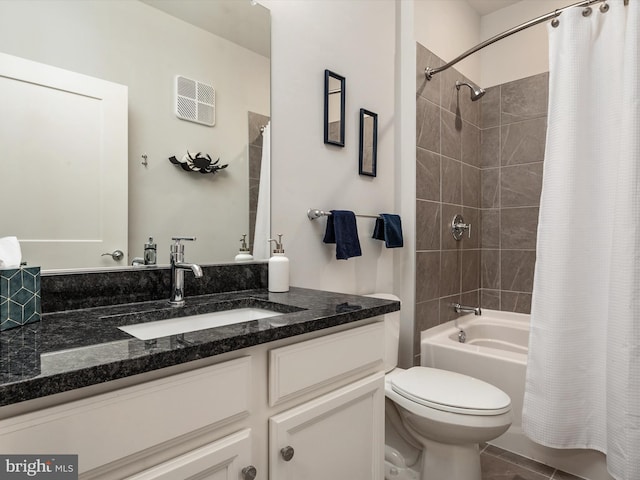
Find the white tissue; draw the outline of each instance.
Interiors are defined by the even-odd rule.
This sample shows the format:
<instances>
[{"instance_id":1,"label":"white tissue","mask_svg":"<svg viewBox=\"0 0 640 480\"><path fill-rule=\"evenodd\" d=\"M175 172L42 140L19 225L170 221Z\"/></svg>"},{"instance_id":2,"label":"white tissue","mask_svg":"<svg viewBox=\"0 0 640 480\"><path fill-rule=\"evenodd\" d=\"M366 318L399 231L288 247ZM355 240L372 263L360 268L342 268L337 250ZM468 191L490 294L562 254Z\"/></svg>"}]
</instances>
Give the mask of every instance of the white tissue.
<instances>
[{"instance_id":1,"label":"white tissue","mask_svg":"<svg viewBox=\"0 0 640 480\"><path fill-rule=\"evenodd\" d=\"M17 238L18 237L12 236L0 238L0 268L18 268L22 260L21 248Z\"/></svg>"}]
</instances>

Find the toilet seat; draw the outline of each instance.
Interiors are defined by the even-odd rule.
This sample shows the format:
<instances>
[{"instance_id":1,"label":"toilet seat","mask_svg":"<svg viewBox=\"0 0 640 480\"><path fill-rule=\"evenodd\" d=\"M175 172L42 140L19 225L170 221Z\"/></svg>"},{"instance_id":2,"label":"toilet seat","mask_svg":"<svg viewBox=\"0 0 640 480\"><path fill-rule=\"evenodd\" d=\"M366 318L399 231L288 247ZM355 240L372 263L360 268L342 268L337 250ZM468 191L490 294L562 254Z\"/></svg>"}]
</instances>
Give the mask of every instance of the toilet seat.
<instances>
[{"instance_id":1,"label":"toilet seat","mask_svg":"<svg viewBox=\"0 0 640 480\"><path fill-rule=\"evenodd\" d=\"M511 402L508 395L496 387L481 380L454 372L426 367L414 367L391 376L390 381L391 389L396 393L404 398L423 406L447 412L469 415L489 416L505 414L511 410Z\"/></svg>"}]
</instances>

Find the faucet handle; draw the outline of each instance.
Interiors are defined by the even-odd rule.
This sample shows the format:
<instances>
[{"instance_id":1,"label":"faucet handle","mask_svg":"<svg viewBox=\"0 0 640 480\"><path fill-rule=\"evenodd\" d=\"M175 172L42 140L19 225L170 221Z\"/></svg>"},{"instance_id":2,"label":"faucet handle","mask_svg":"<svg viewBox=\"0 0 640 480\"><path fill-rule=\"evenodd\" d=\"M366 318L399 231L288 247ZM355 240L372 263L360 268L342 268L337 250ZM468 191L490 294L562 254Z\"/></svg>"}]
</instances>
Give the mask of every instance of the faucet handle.
<instances>
[{"instance_id":1,"label":"faucet handle","mask_svg":"<svg viewBox=\"0 0 640 480\"><path fill-rule=\"evenodd\" d=\"M170 245L170 250L172 255L176 254L181 256L175 261L183 261L182 256L184 253L184 244L180 243L182 240L189 241L195 241L197 237L172 237L173 244Z\"/></svg>"},{"instance_id":2,"label":"faucet handle","mask_svg":"<svg viewBox=\"0 0 640 480\"><path fill-rule=\"evenodd\" d=\"M172 241L174 241L177 243L178 243L182 240L191 241L195 241L196 239L196 237L172 237Z\"/></svg>"},{"instance_id":3,"label":"faucet handle","mask_svg":"<svg viewBox=\"0 0 640 480\"><path fill-rule=\"evenodd\" d=\"M451 223L451 231L453 238L457 241L461 240L464 234L464 230L467 230L469 239L471 236L471 224L465 223L463 218L461 214L456 214L453 219Z\"/></svg>"}]
</instances>

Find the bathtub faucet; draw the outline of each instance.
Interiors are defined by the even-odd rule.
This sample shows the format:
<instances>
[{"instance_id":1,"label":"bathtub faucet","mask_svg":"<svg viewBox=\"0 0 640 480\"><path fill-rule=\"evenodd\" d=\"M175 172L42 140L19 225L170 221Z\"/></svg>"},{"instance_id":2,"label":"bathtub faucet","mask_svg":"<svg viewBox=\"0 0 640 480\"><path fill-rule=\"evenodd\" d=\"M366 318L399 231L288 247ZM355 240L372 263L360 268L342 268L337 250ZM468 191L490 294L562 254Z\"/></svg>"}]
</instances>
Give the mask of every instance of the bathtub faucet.
<instances>
[{"instance_id":1,"label":"bathtub faucet","mask_svg":"<svg viewBox=\"0 0 640 480\"><path fill-rule=\"evenodd\" d=\"M482 312L480 307L465 306L458 303L457 303L453 305L453 307L456 313L473 313L477 316L481 316Z\"/></svg>"}]
</instances>

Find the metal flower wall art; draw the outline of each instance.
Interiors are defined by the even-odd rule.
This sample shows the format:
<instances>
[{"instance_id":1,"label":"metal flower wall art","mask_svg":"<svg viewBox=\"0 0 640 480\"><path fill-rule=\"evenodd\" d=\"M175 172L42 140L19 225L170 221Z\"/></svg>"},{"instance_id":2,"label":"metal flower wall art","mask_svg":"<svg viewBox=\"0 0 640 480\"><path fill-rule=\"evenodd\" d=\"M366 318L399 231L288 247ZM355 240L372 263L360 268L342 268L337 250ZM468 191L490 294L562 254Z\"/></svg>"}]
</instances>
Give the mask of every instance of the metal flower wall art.
<instances>
[{"instance_id":1,"label":"metal flower wall art","mask_svg":"<svg viewBox=\"0 0 640 480\"><path fill-rule=\"evenodd\" d=\"M181 167L186 171L191 172L197 172L203 174L209 173L214 174L219 170L225 169L229 164L219 165L220 157L214 162L208 154L203 154L200 152L194 155L190 154L188 151L179 161L175 156L169 157L170 162Z\"/></svg>"}]
</instances>

